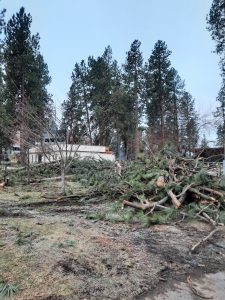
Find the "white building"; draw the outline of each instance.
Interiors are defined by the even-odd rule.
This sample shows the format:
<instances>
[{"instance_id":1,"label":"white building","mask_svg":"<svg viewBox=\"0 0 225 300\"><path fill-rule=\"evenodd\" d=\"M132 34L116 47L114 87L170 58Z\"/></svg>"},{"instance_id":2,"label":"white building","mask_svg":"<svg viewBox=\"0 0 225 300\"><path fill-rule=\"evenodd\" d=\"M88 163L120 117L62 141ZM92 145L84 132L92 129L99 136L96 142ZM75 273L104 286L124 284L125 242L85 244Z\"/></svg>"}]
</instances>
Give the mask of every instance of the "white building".
<instances>
[{"instance_id":1,"label":"white building","mask_svg":"<svg viewBox=\"0 0 225 300\"><path fill-rule=\"evenodd\" d=\"M29 149L29 160L31 164L38 163L43 163L47 162L60 160L62 155L65 159L65 157L76 157L82 159L87 158L91 158L96 160L103 159L109 160L111 161L115 161L115 155L110 151L108 147L104 146L77 145L73 144L57 143L47 143L49 144L38 145L33 147Z\"/></svg>"},{"instance_id":2,"label":"white building","mask_svg":"<svg viewBox=\"0 0 225 300\"><path fill-rule=\"evenodd\" d=\"M13 149L12 149L14 154L19 154L20 152L20 131L17 131L15 135L15 137L14 135L12 142L13 140Z\"/></svg>"}]
</instances>

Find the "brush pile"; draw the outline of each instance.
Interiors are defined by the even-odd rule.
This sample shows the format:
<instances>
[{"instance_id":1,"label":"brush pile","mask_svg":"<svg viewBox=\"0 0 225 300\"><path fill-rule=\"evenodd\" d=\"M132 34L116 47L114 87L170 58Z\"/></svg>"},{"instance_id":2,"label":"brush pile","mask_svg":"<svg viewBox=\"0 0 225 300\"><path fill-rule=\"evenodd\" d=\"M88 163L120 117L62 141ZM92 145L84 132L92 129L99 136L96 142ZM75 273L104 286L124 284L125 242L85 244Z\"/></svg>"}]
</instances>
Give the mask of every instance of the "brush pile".
<instances>
[{"instance_id":1,"label":"brush pile","mask_svg":"<svg viewBox=\"0 0 225 300\"><path fill-rule=\"evenodd\" d=\"M124 207L132 207L136 209L144 211L145 214L153 214L158 211L166 211L172 207L180 212L184 219L189 210L194 208L194 214L197 218L210 223L214 226L224 223L225 197L225 183L221 175L220 165L215 163L211 166L201 158L191 159L180 156L169 151L162 151L159 155L145 160L133 163L124 168L124 172L122 173L121 184L116 186L112 187L112 191L117 190ZM222 210L223 214L220 213Z\"/></svg>"},{"instance_id":2,"label":"brush pile","mask_svg":"<svg viewBox=\"0 0 225 300\"><path fill-rule=\"evenodd\" d=\"M119 200L124 208L128 207L136 209L133 212L142 211L145 216L153 217L157 217L158 214L165 215L175 214L184 219L190 217L198 218L215 226L221 223L225 224L225 180L221 173L221 164L214 161L211 165L204 159L199 157L195 159L183 157L180 154L168 149L165 149L156 155L131 162L126 162L120 167L117 162L115 165L111 162L104 160L95 161L90 159L80 160L76 160L72 163L68 172L71 180L78 182L86 188L87 194L87 198L98 198L99 202L109 200ZM48 177L60 176L60 162L53 162L48 164L34 165L30 167L30 175L33 181ZM26 180L27 174L27 169L19 169L11 172L10 182L17 181L22 182ZM17 180L12 180L14 176ZM77 199L77 194L73 197ZM68 197L73 198L72 194Z\"/></svg>"}]
</instances>

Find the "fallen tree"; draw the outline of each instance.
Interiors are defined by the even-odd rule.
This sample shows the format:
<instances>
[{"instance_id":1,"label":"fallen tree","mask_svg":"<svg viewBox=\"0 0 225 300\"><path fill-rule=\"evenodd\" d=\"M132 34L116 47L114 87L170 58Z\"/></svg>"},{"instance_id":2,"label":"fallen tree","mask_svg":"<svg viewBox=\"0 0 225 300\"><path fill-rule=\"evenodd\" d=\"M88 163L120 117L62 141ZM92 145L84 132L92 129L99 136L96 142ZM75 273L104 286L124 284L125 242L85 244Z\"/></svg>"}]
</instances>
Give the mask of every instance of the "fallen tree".
<instances>
[{"instance_id":1,"label":"fallen tree","mask_svg":"<svg viewBox=\"0 0 225 300\"><path fill-rule=\"evenodd\" d=\"M175 210L172 215L178 216L178 219L195 218L216 226L225 222L225 180L217 173L218 166L209 165L201 158L194 159L182 157L178 154L167 150L163 150L157 155L152 156L146 159L142 159L132 162L125 162L121 163L122 167L118 175L113 164L114 163L103 160L97 161L86 159L82 161L74 160L68 171L71 180L80 182L86 188L88 188L89 193L85 199L98 197L99 201L106 201L105 198L109 201L117 200L122 203L123 208L129 207L134 209L134 213L141 210L143 214L150 217L156 214L162 213L162 215L171 214L171 210ZM35 181L49 180L60 175L59 166L60 162L37 165L31 167L30 171L34 176ZM20 179L24 170L18 170L17 174ZM73 198L72 194L69 198Z\"/></svg>"},{"instance_id":2,"label":"fallen tree","mask_svg":"<svg viewBox=\"0 0 225 300\"><path fill-rule=\"evenodd\" d=\"M210 166L201 158L194 159L182 157L179 154L164 150L156 156L131 163L124 167L122 174L122 180L118 186L111 187L111 192L122 200L122 208L131 207L137 210L141 210L146 214L154 214L154 212L163 211L173 208L179 212L183 219L189 216L191 211L191 216L209 223L214 226L225 224L225 183L223 177L219 176L219 172L217 172L218 166Z\"/></svg>"}]
</instances>

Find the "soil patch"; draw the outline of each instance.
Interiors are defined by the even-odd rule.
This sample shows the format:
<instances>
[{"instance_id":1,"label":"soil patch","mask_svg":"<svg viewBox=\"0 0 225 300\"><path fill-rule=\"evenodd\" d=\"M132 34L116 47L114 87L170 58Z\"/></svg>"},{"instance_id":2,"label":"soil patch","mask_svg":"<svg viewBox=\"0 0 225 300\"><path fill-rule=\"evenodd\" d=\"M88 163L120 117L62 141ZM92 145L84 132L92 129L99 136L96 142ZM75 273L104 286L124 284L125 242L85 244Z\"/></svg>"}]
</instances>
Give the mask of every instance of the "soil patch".
<instances>
[{"instance_id":1,"label":"soil patch","mask_svg":"<svg viewBox=\"0 0 225 300\"><path fill-rule=\"evenodd\" d=\"M150 295L156 296L172 285L179 290L175 285L179 283L186 284L188 275L194 280L198 277L203 278L207 274L225 270L225 244L224 231L218 232L209 240L198 248L197 253L190 253L190 248L211 231L210 226L199 222L159 225L145 228L140 224L133 224L117 223L93 220L85 218L89 212L100 212L105 209L105 205L83 203L79 205L75 200L51 201L32 203L16 203L1 204L1 209L14 212L18 211L19 207L32 213L33 218L27 218L22 215L18 219L11 214L0 217L0 280L17 284L21 287L15 300L31 299L40 299L44 300L51 299L61 300L94 299L153 299ZM18 243L18 239L32 232L37 236L29 242Z\"/></svg>"}]
</instances>

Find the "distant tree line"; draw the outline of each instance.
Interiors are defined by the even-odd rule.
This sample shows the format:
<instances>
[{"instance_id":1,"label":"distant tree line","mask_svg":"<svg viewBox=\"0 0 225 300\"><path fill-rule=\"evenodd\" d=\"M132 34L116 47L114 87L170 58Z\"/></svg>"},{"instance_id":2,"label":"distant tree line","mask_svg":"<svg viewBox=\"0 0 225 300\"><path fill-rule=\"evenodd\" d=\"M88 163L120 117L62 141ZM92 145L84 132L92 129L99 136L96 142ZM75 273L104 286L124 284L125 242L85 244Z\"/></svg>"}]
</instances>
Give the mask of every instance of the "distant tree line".
<instances>
[{"instance_id":1,"label":"distant tree line","mask_svg":"<svg viewBox=\"0 0 225 300\"><path fill-rule=\"evenodd\" d=\"M110 46L106 47L102 55L97 57L90 56L85 60L75 64L71 78L72 82L67 98L62 105L62 124L60 130L67 133L68 139L71 143L84 143L94 145L107 145L111 147L119 158L122 148L126 159L137 158L140 152L145 150L156 151L164 147L167 143L171 143L179 150L183 149L189 151L196 146L198 139L198 116L196 112L192 96L186 91L184 82L171 64L170 58L171 52L164 41L157 41L148 60L144 62L141 50L141 42L135 39L126 55L124 63L121 67L112 55L112 50ZM38 34L32 36L31 31L32 16L22 7L5 25L4 20L4 9L0 15L1 50L0 55L0 119L3 118L6 126L8 120L13 118L15 131L20 130L22 136L29 140L29 135L26 128L36 126L30 121L23 107L30 106L36 115L51 122L53 113L51 95L47 92L47 87L51 80L48 69L39 48L40 38ZM0 149L11 144L10 136L0 129ZM22 161L26 160L26 148L29 143L23 144L22 141L21 146Z\"/></svg>"},{"instance_id":2,"label":"distant tree line","mask_svg":"<svg viewBox=\"0 0 225 300\"><path fill-rule=\"evenodd\" d=\"M169 58L171 54L165 42L158 40L148 60L144 63L140 48L141 42L135 39L126 55L125 63L121 66L112 57L112 51L109 45L102 55L96 58L90 56L87 60L76 63L71 77L72 81L68 97L63 104L63 122L66 129L73 134L70 141L77 142L82 135L85 142L95 145L102 144L112 146L118 157L122 146L126 158L137 158L145 139L145 144L150 145L152 151L161 149L167 143L171 143L179 149L183 148L189 151L198 143L198 116L195 110L193 97L185 90L185 86L178 73L172 66Z\"/></svg>"}]
</instances>

